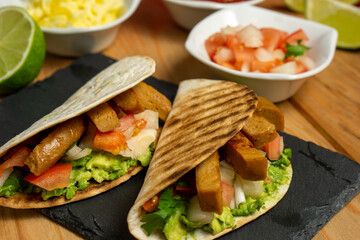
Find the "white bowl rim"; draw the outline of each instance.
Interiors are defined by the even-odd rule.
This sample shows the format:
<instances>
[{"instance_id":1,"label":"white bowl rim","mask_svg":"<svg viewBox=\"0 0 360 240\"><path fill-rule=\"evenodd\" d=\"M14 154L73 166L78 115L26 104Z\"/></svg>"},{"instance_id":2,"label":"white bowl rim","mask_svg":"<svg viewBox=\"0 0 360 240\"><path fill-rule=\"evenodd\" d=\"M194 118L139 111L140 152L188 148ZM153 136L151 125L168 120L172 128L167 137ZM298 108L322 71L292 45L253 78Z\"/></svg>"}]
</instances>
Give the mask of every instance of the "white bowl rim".
<instances>
[{"instance_id":1,"label":"white bowl rim","mask_svg":"<svg viewBox=\"0 0 360 240\"><path fill-rule=\"evenodd\" d=\"M331 62L333 58L335 53L336 45L338 34L337 30L333 28L326 25L297 17L281 13L260 7L249 5L239 6L235 8L231 8L224 9L217 11L198 22L190 32L185 42L185 47L189 52L190 54L201 62L218 70L240 77L245 78L267 80L277 80L281 81L298 80L314 75L320 72L328 66ZM210 60L204 58L197 53L196 49L193 48L191 40L196 33L196 31L200 26L206 22L208 18L213 18L225 11L233 12L237 13L238 9L242 9L245 8L253 9L254 11L267 12L276 15L291 19L295 19L300 22L310 22L315 26L320 27L328 31L331 36L329 45L332 46L329 50L329 55L327 59L320 65L306 72L298 74L272 73L243 72L237 70L233 70L222 66Z\"/></svg>"},{"instance_id":2,"label":"white bowl rim","mask_svg":"<svg viewBox=\"0 0 360 240\"><path fill-rule=\"evenodd\" d=\"M220 9L228 7L234 7L240 5L250 5L257 4L263 1L264 0L249 0L241 2L227 3L220 3L203 0L204 1L190 0L163 0L163 1L179 5L188 7L206 9Z\"/></svg>"},{"instance_id":3,"label":"white bowl rim","mask_svg":"<svg viewBox=\"0 0 360 240\"><path fill-rule=\"evenodd\" d=\"M131 4L128 7L126 12L118 18L115 20L107 24L91 27L71 28L59 28L41 27L41 30L45 33L57 34L62 35L70 34L87 33L93 32L100 31L112 28L128 19L136 11L138 7L141 2L141 0L130 0Z\"/></svg>"}]
</instances>

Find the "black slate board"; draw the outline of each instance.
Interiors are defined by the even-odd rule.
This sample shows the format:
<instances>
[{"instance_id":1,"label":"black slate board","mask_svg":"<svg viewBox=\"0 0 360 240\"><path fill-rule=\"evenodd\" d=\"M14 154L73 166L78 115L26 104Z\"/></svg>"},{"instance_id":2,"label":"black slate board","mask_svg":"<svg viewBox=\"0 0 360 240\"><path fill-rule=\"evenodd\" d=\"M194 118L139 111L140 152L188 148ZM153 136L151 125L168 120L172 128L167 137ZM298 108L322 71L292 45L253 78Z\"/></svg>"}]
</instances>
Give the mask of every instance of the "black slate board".
<instances>
[{"instance_id":1,"label":"black slate board","mask_svg":"<svg viewBox=\"0 0 360 240\"><path fill-rule=\"evenodd\" d=\"M243 227L224 236L220 239L310 239L348 202L360 191L360 165L344 156L287 134L283 132L286 147L292 148L293 154L292 162L294 171L293 179L289 191L281 201L269 212ZM79 58L70 66L59 71L44 81L32 85L13 95L6 97L0 104L0 123L2 133L0 137L0 145L4 144L9 139L29 126L36 120L49 112L64 101L89 79L102 69L111 64L114 60L99 54L91 54ZM92 198L62 206L38 210L43 214L58 223L87 239L133 239L128 230L126 219L128 211L134 202L143 182L145 171L143 171L125 183L107 192ZM145 80L172 100L176 93L177 86L151 77Z\"/></svg>"}]
</instances>

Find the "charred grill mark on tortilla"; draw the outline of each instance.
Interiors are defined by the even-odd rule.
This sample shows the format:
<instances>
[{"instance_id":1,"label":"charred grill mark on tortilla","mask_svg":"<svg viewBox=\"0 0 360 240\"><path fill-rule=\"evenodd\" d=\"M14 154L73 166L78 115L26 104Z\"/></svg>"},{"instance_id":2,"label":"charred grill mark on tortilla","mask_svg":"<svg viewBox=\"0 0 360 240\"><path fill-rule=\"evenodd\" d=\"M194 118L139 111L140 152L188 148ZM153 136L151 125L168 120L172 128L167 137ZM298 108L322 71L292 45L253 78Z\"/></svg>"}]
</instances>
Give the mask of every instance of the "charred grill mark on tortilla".
<instances>
[{"instance_id":1,"label":"charred grill mark on tortilla","mask_svg":"<svg viewBox=\"0 0 360 240\"><path fill-rule=\"evenodd\" d=\"M181 148L189 139L185 138L188 133L186 130L192 131L198 133L202 130L208 130L208 131L204 132L200 135L200 134L196 136L199 138L204 137L216 132L220 128L224 126L223 121L228 118L237 115L242 114L245 112L233 108L237 110L227 113L225 116L223 112L219 112L211 116L216 117L213 119L207 117L199 119L190 124L187 125L187 127L180 129L172 129L175 131L169 131L168 134L162 137L162 141L166 141L170 143L172 147L170 148L165 145L159 146L157 149L158 157L162 157L170 152L174 152L174 149L183 149ZM246 116L232 124L236 124L236 125L240 124L248 119L248 116ZM255 106L248 108L245 113L247 113L255 108ZM201 120L205 124L198 125ZM174 134L176 134L176 139L172 140ZM208 129L210 128L202 125L211 126L209 131ZM217 117L218 115L223 117ZM164 151L163 148L167 148ZM237 134L235 132L233 135ZM229 135L224 136L228 137ZM180 132L183 131L183 133ZM232 110L232 105L231 108Z\"/></svg>"},{"instance_id":2,"label":"charred grill mark on tortilla","mask_svg":"<svg viewBox=\"0 0 360 240\"><path fill-rule=\"evenodd\" d=\"M191 115L194 114L194 110L195 110L199 111L195 113L195 114L199 112L200 114L205 108L207 109L209 108L208 104L204 106L204 103L209 104L213 104L210 107L216 108L219 105L224 105L228 103L229 102L233 102L238 100L237 94L241 93L244 89L240 91L235 90L232 88L228 88L229 91L225 92L224 90L221 94L217 95L213 93L209 93L203 94L200 96L191 97L189 98L181 104L182 110L184 112L188 112L190 116ZM243 95L244 99L250 98L248 100L244 102L242 102L242 105L247 104L249 103L247 101L253 101L253 94L255 93L250 93ZM195 101L195 99L197 99L201 98L201 103L191 104L190 105L191 101ZM200 93L194 92L194 96L195 95Z\"/></svg>"},{"instance_id":3,"label":"charred grill mark on tortilla","mask_svg":"<svg viewBox=\"0 0 360 240\"><path fill-rule=\"evenodd\" d=\"M205 113L199 110L191 113L186 114L183 112L179 112L177 118L170 118L166 123L167 128L172 129L161 137L171 137L176 131L177 138L182 138L186 137L186 130L189 129L193 129L194 132L198 130L192 128L197 127L202 127L202 125L214 123L212 119L225 114L223 113L229 113L224 117L222 119L229 117L232 113L233 115L242 114L247 114L255 109L255 105L254 103L255 99L253 98L250 102L245 104L241 102L232 101L230 105L229 101L226 108L221 108L219 109L218 105L212 106ZM182 127L179 132L176 128L179 123ZM194 118L195 115L200 115L203 117L198 118ZM184 128L184 122L187 123ZM242 109L247 106L246 110ZM183 131L185 134L182 134Z\"/></svg>"},{"instance_id":4,"label":"charred grill mark on tortilla","mask_svg":"<svg viewBox=\"0 0 360 240\"><path fill-rule=\"evenodd\" d=\"M245 86L242 86L242 88L236 88L234 89L232 84L212 84L216 89L217 87L217 89L211 92L207 91L208 90L198 89L194 90L195 94L192 95L189 99L192 101L199 101L199 103L200 105L203 99L201 98L205 98L209 96L217 96L219 99L227 94L236 94L241 93L245 91L249 91L249 88ZM196 106L199 104L197 103L196 103L192 106Z\"/></svg>"},{"instance_id":5,"label":"charred grill mark on tortilla","mask_svg":"<svg viewBox=\"0 0 360 240\"><path fill-rule=\"evenodd\" d=\"M54 164L64 155L66 151L74 142L78 140L85 131L86 127L85 121L83 117L79 116L62 123L45 138L34 148L29 157L25 160L25 164L29 166L31 172L38 176L47 170Z\"/></svg>"}]
</instances>

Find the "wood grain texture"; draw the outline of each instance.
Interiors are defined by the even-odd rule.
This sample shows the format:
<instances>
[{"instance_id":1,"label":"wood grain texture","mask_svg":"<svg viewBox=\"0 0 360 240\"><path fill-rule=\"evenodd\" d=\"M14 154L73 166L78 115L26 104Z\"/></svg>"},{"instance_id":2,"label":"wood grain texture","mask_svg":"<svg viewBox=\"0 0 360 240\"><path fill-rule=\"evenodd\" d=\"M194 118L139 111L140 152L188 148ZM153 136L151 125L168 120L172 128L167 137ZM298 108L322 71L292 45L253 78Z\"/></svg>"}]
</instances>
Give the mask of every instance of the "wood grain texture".
<instances>
[{"instance_id":1,"label":"wood grain texture","mask_svg":"<svg viewBox=\"0 0 360 240\"><path fill-rule=\"evenodd\" d=\"M346 51L338 49L331 64L323 71L315 76L309 78L294 97L278 104L285 115L285 131L302 139L313 142L328 149L339 152L360 163L360 51ZM102 53L117 60L129 55L147 55L153 58L157 64L155 77L178 84L181 80L197 77L206 78L218 78L207 67L189 55L183 45L189 32L179 27L173 22L169 13L161 0L143 0L135 13L130 19L120 26L116 41ZM81 239L80 237L32 210L17 210L0 208L0 239ZM358 195L338 213L329 222L313 239L317 240L354 239L360 237L360 195ZM43 67L37 79L38 82L49 76L59 69L68 66L74 59L47 54ZM258 5L283 13L301 17L303 15L293 13L288 10L282 0L266 0Z\"/></svg>"}]
</instances>

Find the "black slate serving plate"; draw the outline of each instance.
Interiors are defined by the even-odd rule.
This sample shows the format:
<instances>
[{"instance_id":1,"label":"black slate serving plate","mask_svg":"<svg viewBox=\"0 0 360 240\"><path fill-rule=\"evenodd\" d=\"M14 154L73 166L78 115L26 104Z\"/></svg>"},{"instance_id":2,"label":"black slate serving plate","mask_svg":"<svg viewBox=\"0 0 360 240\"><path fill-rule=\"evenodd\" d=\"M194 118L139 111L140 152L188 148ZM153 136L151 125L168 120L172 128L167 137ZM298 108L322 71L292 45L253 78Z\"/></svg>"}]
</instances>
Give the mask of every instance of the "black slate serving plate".
<instances>
[{"instance_id":1,"label":"black slate serving plate","mask_svg":"<svg viewBox=\"0 0 360 240\"><path fill-rule=\"evenodd\" d=\"M222 237L222 239L310 239L348 202L360 191L360 165L344 156L321 147L313 143L304 141L288 134L282 133L286 146L292 149L293 153L292 162L294 173L289 191L277 205L267 213L254 221ZM73 93L95 74L115 61L101 54L92 54L81 57L68 67L60 70L44 81L36 83L27 88L5 98L0 104L0 124L1 128L0 145L4 144L16 134L27 128L35 121L62 103ZM128 230L126 219L128 211L134 202L141 187L146 169L119 186L100 195L81 201L62 206L44 209L38 209L42 214L87 239L133 239ZM151 77L145 80L173 101L178 86Z\"/></svg>"}]
</instances>

